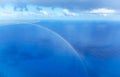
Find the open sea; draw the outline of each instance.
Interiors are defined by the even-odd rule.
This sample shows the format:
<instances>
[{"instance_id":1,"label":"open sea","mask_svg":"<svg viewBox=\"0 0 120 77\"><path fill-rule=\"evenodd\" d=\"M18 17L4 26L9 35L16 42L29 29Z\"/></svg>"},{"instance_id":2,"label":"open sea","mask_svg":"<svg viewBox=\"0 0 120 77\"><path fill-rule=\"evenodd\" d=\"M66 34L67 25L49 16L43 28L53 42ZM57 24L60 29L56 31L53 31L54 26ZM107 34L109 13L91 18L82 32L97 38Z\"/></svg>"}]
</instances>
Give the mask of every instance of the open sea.
<instances>
[{"instance_id":1,"label":"open sea","mask_svg":"<svg viewBox=\"0 0 120 77\"><path fill-rule=\"evenodd\" d=\"M4 24L0 24L0 77L120 77L120 22L118 21L102 21L92 20L94 21L86 20L42 20L32 23L16 23Z\"/></svg>"}]
</instances>

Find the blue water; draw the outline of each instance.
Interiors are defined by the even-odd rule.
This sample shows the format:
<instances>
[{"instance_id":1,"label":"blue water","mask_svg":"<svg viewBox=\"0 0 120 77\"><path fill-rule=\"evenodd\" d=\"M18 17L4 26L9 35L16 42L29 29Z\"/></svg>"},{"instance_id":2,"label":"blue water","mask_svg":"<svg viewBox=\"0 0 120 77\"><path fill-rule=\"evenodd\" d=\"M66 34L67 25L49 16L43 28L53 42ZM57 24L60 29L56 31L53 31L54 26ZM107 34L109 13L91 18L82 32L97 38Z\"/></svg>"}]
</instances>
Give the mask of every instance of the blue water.
<instances>
[{"instance_id":1,"label":"blue water","mask_svg":"<svg viewBox=\"0 0 120 77\"><path fill-rule=\"evenodd\" d=\"M0 30L0 77L120 77L120 42L120 22L114 21L82 21L52 20L46 20L31 24L30 23L24 24L14 24L2 25L1 23Z\"/></svg>"}]
</instances>

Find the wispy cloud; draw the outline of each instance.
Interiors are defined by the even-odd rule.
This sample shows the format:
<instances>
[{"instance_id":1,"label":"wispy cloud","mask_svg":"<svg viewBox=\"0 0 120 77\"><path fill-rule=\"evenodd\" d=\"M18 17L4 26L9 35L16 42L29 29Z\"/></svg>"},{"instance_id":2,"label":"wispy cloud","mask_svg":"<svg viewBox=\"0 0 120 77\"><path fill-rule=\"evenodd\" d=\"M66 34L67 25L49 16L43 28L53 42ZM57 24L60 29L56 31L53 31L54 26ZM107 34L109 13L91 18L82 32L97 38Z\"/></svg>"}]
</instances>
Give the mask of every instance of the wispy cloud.
<instances>
[{"instance_id":1,"label":"wispy cloud","mask_svg":"<svg viewBox=\"0 0 120 77\"><path fill-rule=\"evenodd\" d=\"M31 5L43 6L47 7L51 7L56 8L57 7L62 8L66 8L70 10L79 10L77 9L84 10L89 10L99 8L105 7L106 8L115 9L120 10L120 4L119 0L0 0L0 6L2 6L8 4L13 4L15 7L17 4L17 7L23 7L21 8L26 7L26 5L30 4ZM22 5L24 6L21 6Z\"/></svg>"},{"instance_id":2,"label":"wispy cloud","mask_svg":"<svg viewBox=\"0 0 120 77\"><path fill-rule=\"evenodd\" d=\"M63 9L63 11L64 15L71 16L78 16L78 14L74 12L72 12L67 9Z\"/></svg>"},{"instance_id":3,"label":"wispy cloud","mask_svg":"<svg viewBox=\"0 0 120 77\"><path fill-rule=\"evenodd\" d=\"M39 19L44 18L42 19L47 18L69 18L67 19L71 18L75 19L74 18L78 19L81 18L86 19L84 18L88 19L92 19L95 18L93 19L105 18L101 16L106 16L110 15L112 17L113 15L115 19L115 15L119 14L117 13L119 12L113 9L102 8L94 9L86 11L76 10L78 11L72 10L70 10L66 8L62 8L56 7L55 8L49 7L39 6L39 10L35 7L37 6L32 5L28 5L30 6L27 6L28 10L21 10L23 11L18 10L14 10L14 7L12 6L5 6L4 8L0 8L0 19L5 19L3 18L9 19L13 19L11 18L16 19L31 19L29 18L34 19L34 18L38 19L41 18Z\"/></svg>"},{"instance_id":4,"label":"wispy cloud","mask_svg":"<svg viewBox=\"0 0 120 77\"><path fill-rule=\"evenodd\" d=\"M44 10L40 10L40 12L39 13L45 16L49 16L50 15L49 12L48 12Z\"/></svg>"},{"instance_id":5,"label":"wispy cloud","mask_svg":"<svg viewBox=\"0 0 120 77\"><path fill-rule=\"evenodd\" d=\"M90 13L95 14L99 14L105 16L109 15L110 14L114 14L118 11L112 9L102 8L97 8L99 9L94 9L90 11Z\"/></svg>"},{"instance_id":6,"label":"wispy cloud","mask_svg":"<svg viewBox=\"0 0 120 77\"><path fill-rule=\"evenodd\" d=\"M56 8L52 9L51 7L47 8L49 7L39 7L42 9L38 10L37 10L35 6L29 6L27 11L25 10L21 10L23 11L17 10L15 12L14 7L11 6L7 7L9 6L2 8L0 8L0 18L28 18L26 17L30 18L34 18L32 17L36 18L40 18L43 17L41 18L48 17L52 17L50 18L55 17L71 17L78 16L78 14L74 12L67 10L69 9L61 8ZM33 8L30 10L28 9Z\"/></svg>"}]
</instances>

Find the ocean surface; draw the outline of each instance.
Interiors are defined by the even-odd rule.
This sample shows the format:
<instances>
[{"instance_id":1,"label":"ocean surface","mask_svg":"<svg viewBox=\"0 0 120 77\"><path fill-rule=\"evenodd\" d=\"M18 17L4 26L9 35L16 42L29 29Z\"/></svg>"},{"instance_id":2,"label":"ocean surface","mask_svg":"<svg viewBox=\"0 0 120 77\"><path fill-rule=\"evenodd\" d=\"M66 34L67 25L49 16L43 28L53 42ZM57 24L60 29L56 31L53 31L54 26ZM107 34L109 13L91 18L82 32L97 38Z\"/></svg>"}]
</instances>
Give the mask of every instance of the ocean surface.
<instances>
[{"instance_id":1,"label":"ocean surface","mask_svg":"<svg viewBox=\"0 0 120 77\"><path fill-rule=\"evenodd\" d=\"M100 21L74 20L42 20L32 23L18 23L4 24L0 24L0 77L120 77L120 22L118 21Z\"/></svg>"}]
</instances>

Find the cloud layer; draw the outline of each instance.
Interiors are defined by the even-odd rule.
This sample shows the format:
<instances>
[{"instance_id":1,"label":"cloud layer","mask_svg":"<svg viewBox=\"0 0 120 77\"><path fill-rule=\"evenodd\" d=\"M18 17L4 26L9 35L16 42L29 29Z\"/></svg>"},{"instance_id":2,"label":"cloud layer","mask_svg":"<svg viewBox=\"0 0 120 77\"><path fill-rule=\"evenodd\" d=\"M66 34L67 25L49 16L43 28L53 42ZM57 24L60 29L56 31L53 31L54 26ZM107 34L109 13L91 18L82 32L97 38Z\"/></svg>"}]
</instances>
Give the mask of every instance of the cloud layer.
<instances>
[{"instance_id":1,"label":"cloud layer","mask_svg":"<svg viewBox=\"0 0 120 77\"><path fill-rule=\"evenodd\" d=\"M105 16L112 14L114 14L118 12L115 10L104 8L100 8L98 9L94 9L90 11L90 13L95 14L99 14Z\"/></svg>"},{"instance_id":2,"label":"cloud layer","mask_svg":"<svg viewBox=\"0 0 120 77\"><path fill-rule=\"evenodd\" d=\"M28 4L32 4L40 6L53 7L54 8L55 7L66 8L72 10L79 10L77 9L84 10L88 10L100 8L104 8L115 9L120 10L120 4L119 0L0 0L0 5L9 4L10 3L16 6L24 7Z\"/></svg>"},{"instance_id":3,"label":"cloud layer","mask_svg":"<svg viewBox=\"0 0 120 77\"><path fill-rule=\"evenodd\" d=\"M101 17L111 15L113 16L117 14L119 12L117 11L112 9L102 8L94 9L84 12L74 11L64 8L57 8L57 7L53 9L50 7L38 7L42 9L38 10L37 9L35 6L31 5L32 6L28 6L27 9L29 10L25 10L25 9L21 11L20 9L14 10L14 7L13 6L9 6L2 8L0 8L0 17L1 19L8 18L6 19L11 18L9 19L14 18L12 19L16 18L14 19L19 18L19 19L21 18L26 19L26 18L30 19L30 18L32 19L33 18L37 19L42 18L61 18L65 19L63 18L68 18L68 19L72 17L74 19L78 19L85 18L90 19L97 18L97 19Z\"/></svg>"},{"instance_id":4,"label":"cloud layer","mask_svg":"<svg viewBox=\"0 0 120 77\"><path fill-rule=\"evenodd\" d=\"M120 6L119 4L120 3L116 1L118 0L110 1L112 0L107 1L109 0L104 1L102 0L91 0L93 1L87 0L76 0L72 1L68 0L52 0L48 1L44 0L45 1L39 0L23 0L25 1L17 0L0 0L0 17L3 18L9 18L7 17L15 18L19 18L23 17L28 18L26 17L30 18L34 18L38 17L36 18L49 17L47 18L51 17L54 18L59 17L61 18L66 17L83 18L98 18L98 15L107 16L108 16L108 13L112 15L117 14L119 14L119 9L116 9L119 8L120 8L120 7L118 7L116 6ZM118 8L114 8L116 7L117 7ZM92 15L93 14L95 15Z\"/></svg>"}]
</instances>

